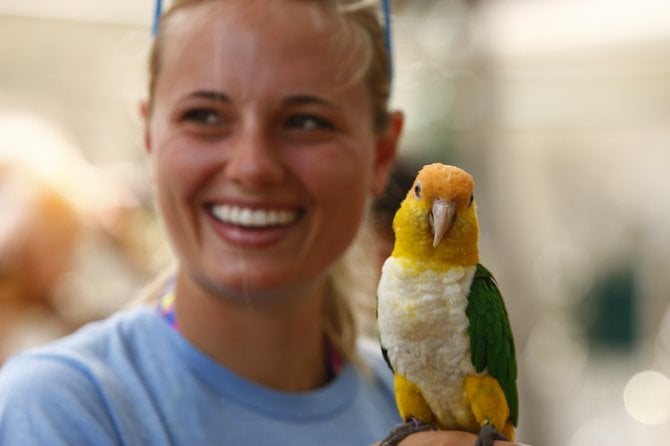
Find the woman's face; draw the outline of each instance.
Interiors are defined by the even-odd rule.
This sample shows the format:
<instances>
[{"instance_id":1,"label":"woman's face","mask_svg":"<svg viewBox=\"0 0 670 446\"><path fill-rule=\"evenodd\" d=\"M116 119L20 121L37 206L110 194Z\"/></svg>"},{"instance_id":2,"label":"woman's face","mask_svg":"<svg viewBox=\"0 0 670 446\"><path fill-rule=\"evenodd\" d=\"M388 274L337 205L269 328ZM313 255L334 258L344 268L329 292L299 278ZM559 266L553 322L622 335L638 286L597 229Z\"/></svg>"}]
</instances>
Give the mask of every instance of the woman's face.
<instances>
[{"instance_id":1,"label":"woman's face","mask_svg":"<svg viewBox=\"0 0 670 446\"><path fill-rule=\"evenodd\" d=\"M395 138L381 137L372 130L371 100L362 75L356 77L365 40L347 34L335 18L310 2L243 0L205 3L181 10L166 23L168 33L161 49L161 63L147 125L147 143L157 202L186 278L211 292L248 297L258 293L290 293L321 283L329 266L343 253L357 232L369 195L381 192L389 166L395 154Z\"/></svg>"}]
</instances>

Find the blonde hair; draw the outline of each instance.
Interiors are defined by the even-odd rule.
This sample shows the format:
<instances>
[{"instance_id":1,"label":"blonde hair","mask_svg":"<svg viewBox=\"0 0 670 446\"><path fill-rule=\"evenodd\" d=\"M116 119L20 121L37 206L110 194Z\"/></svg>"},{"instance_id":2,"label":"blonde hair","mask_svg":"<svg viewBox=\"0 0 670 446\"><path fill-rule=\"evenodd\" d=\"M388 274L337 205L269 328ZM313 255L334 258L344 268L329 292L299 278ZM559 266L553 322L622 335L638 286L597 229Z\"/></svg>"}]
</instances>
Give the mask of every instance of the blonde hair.
<instances>
[{"instance_id":1,"label":"blonde hair","mask_svg":"<svg viewBox=\"0 0 670 446\"><path fill-rule=\"evenodd\" d=\"M373 250L367 248L371 233L367 218L362 223L358 236L346 252L333 266L327 281L327 291L322 313L322 327L333 348L341 355L343 360L361 365L357 352L356 343L359 333L360 318L374 318L374 293L376 281L375 262L368 257ZM348 0L290 0L316 3L325 8L334 8L350 26L351 30L360 33L367 42L361 73L369 89L372 106L372 127L378 133L384 132L389 124L388 102L390 93L390 72L389 61L378 9L374 1ZM150 52L149 63L149 108L151 109L157 78L161 68L163 45L171 17L179 10L214 0L175 0L170 8L162 15L159 29ZM145 290L143 302L155 300L166 287L170 274L164 274ZM365 330L370 331L369 321ZM353 82L362 79L357 77Z\"/></svg>"},{"instance_id":2,"label":"blonde hair","mask_svg":"<svg viewBox=\"0 0 670 446\"><path fill-rule=\"evenodd\" d=\"M358 30L368 39L368 50L365 55L362 72L365 77L371 96L373 112L373 126L376 131L381 132L387 128L389 118L388 103L390 93L390 59L387 52L383 29L380 23L379 12L375 1L365 0L291 0L315 3L340 12L342 18L348 19L348 23L356 25ZM160 25L149 54L149 105L151 106L157 78L161 68L161 50L171 16L181 9L207 2L220 0L175 0L170 8L161 16Z\"/></svg>"}]
</instances>

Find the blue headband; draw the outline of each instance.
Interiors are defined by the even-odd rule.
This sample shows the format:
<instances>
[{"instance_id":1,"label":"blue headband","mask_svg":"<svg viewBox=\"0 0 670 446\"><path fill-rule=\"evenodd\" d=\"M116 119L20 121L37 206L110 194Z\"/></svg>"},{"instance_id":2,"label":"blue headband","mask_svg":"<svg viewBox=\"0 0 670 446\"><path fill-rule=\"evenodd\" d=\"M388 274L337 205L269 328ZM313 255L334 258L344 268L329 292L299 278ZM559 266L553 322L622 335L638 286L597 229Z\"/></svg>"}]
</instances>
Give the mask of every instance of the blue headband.
<instances>
[{"instance_id":1,"label":"blue headband","mask_svg":"<svg viewBox=\"0 0 670 446\"><path fill-rule=\"evenodd\" d=\"M160 18L162 11L162 0L156 0L154 11L154 14L152 26L152 37L156 37L159 28Z\"/></svg>"},{"instance_id":2,"label":"blue headband","mask_svg":"<svg viewBox=\"0 0 670 446\"><path fill-rule=\"evenodd\" d=\"M394 68L392 46L391 14L391 7L390 0L381 0L383 13L384 23L384 37L386 46L388 61L389 81L392 81L394 72Z\"/></svg>"},{"instance_id":3,"label":"blue headband","mask_svg":"<svg viewBox=\"0 0 670 446\"><path fill-rule=\"evenodd\" d=\"M391 23L391 7L390 0L381 0L381 4L383 13L384 24L384 36L388 59L389 79L392 80L393 76L393 63ZM152 28L152 34L155 38L159 28L160 19L162 12L162 0L156 0L155 4Z\"/></svg>"}]
</instances>

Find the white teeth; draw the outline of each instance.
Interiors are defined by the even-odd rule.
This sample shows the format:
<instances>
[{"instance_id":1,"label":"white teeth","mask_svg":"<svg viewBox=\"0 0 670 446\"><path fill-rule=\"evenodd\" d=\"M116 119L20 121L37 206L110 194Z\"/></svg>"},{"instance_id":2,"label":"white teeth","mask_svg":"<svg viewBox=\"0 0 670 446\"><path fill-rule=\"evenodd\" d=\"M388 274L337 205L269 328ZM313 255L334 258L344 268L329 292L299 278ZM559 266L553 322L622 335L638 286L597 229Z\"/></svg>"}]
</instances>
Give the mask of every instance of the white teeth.
<instances>
[{"instance_id":1,"label":"white teeth","mask_svg":"<svg viewBox=\"0 0 670 446\"><path fill-rule=\"evenodd\" d=\"M235 206L223 205L211 206L212 214L221 222L240 226L253 227L261 227L283 225L290 223L297 218L299 212L288 210L269 210L242 208Z\"/></svg>"}]
</instances>

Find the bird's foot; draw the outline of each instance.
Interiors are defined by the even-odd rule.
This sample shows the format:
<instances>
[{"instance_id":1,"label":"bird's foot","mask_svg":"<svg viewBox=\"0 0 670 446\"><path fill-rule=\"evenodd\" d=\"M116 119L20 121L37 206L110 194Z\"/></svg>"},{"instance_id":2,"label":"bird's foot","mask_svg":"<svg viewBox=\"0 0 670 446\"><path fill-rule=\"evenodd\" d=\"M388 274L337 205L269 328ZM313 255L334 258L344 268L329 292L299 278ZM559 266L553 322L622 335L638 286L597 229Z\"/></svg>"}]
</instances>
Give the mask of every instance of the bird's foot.
<instances>
[{"instance_id":1,"label":"bird's foot","mask_svg":"<svg viewBox=\"0 0 670 446\"><path fill-rule=\"evenodd\" d=\"M430 424L422 422L412 417L409 417L406 422L399 424L393 428L387 437L381 442L379 446L396 446L409 435L419 432L433 430L437 430L434 426Z\"/></svg>"},{"instance_id":2,"label":"bird's foot","mask_svg":"<svg viewBox=\"0 0 670 446\"><path fill-rule=\"evenodd\" d=\"M479 434L479 437L475 445L476 446L493 446L494 441L499 440L507 441L508 440L504 435L499 432L495 430L494 426L490 424L487 424L482 427Z\"/></svg>"}]
</instances>

